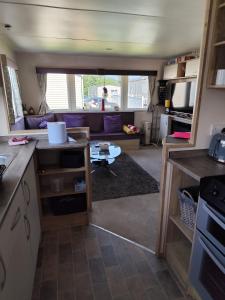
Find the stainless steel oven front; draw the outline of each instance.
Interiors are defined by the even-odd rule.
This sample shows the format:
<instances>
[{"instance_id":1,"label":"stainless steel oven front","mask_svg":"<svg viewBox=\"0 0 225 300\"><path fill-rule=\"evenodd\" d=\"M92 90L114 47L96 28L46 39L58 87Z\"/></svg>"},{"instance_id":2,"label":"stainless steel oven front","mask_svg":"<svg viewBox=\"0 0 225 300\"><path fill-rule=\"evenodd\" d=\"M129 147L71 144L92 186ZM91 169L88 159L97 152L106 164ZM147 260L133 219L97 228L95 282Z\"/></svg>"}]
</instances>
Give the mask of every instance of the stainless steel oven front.
<instances>
[{"instance_id":1,"label":"stainless steel oven front","mask_svg":"<svg viewBox=\"0 0 225 300\"><path fill-rule=\"evenodd\" d=\"M191 264L189 276L191 282L203 300L225 300L225 219L223 215L207 204L207 202L200 198L199 201L196 229L192 252Z\"/></svg>"}]
</instances>

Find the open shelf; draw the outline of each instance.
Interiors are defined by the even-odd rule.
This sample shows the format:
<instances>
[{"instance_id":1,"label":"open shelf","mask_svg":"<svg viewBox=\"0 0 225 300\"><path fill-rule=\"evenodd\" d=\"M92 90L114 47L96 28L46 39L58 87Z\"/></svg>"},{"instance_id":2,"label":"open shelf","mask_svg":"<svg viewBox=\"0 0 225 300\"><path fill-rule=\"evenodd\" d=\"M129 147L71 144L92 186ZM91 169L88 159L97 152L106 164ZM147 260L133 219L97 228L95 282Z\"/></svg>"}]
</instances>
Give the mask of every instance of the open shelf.
<instances>
[{"instance_id":1,"label":"open shelf","mask_svg":"<svg viewBox=\"0 0 225 300\"><path fill-rule=\"evenodd\" d=\"M214 43L214 47L222 46L225 45L225 41L222 41Z\"/></svg>"},{"instance_id":2,"label":"open shelf","mask_svg":"<svg viewBox=\"0 0 225 300\"><path fill-rule=\"evenodd\" d=\"M44 176L57 174L66 173L74 173L85 172L85 167L77 168L60 168L59 166L53 165L45 165L47 166L42 166L40 167L38 172L39 176Z\"/></svg>"},{"instance_id":3,"label":"open shelf","mask_svg":"<svg viewBox=\"0 0 225 300\"><path fill-rule=\"evenodd\" d=\"M216 89L225 89L225 85L209 85L209 88Z\"/></svg>"},{"instance_id":4,"label":"open shelf","mask_svg":"<svg viewBox=\"0 0 225 300\"><path fill-rule=\"evenodd\" d=\"M73 189L73 185L67 185L69 186L65 186L62 192L53 192L48 188L50 187L41 187L40 198L48 198L62 196L68 195L83 194L87 191L77 192Z\"/></svg>"},{"instance_id":5,"label":"open shelf","mask_svg":"<svg viewBox=\"0 0 225 300\"><path fill-rule=\"evenodd\" d=\"M193 238L193 233L195 233L191 230L181 221L179 216L170 216L170 219L184 235L192 244Z\"/></svg>"},{"instance_id":6,"label":"open shelf","mask_svg":"<svg viewBox=\"0 0 225 300\"><path fill-rule=\"evenodd\" d=\"M189 242L185 239L184 240L180 240L168 243L166 247L166 253L167 261L170 266L173 270L174 273L178 275L178 278L183 286L187 286L186 285L188 281L188 273L189 265L191 250L191 246Z\"/></svg>"},{"instance_id":7,"label":"open shelf","mask_svg":"<svg viewBox=\"0 0 225 300\"><path fill-rule=\"evenodd\" d=\"M223 3L221 3L218 8L224 8L225 6L225 2Z\"/></svg>"}]
</instances>

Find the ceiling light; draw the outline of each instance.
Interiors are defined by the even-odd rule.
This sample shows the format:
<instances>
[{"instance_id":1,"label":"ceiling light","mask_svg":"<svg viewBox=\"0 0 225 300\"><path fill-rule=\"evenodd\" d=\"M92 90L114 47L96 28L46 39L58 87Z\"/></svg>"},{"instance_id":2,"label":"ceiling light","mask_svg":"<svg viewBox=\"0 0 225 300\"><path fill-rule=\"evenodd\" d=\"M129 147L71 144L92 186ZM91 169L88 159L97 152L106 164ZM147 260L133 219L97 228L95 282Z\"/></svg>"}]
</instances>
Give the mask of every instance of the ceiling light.
<instances>
[{"instance_id":1,"label":"ceiling light","mask_svg":"<svg viewBox=\"0 0 225 300\"><path fill-rule=\"evenodd\" d=\"M4 24L4 28L8 30L9 30L13 27L9 24Z\"/></svg>"},{"instance_id":2,"label":"ceiling light","mask_svg":"<svg viewBox=\"0 0 225 300\"><path fill-rule=\"evenodd\" d=\"M105 50L110 51L114 49L111 48L105 48Z\"/></svg>"}]
</instances>

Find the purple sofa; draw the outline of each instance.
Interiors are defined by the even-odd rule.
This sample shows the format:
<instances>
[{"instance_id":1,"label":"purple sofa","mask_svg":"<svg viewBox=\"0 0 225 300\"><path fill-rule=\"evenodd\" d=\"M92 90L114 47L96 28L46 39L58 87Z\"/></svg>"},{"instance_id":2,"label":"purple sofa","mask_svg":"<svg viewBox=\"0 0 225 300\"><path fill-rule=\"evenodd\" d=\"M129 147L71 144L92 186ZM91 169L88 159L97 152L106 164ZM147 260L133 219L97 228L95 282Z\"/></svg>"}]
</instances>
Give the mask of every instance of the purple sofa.
<instances>
[{"instance_id":1,"label":"purple sofa","mask_svg":"<svg viewBox=\"0 0 225 300\"><path fill-rule=\"evenodd\" d=\"M90 136L91 140L129 140L140 139L139 134L128 135L122 131L122 127L120 132L108 133L104 131L104 116L113 116L120 115L121 117L122 125L134 124L134 112L83 112L71 113L54 113L54 121L64 121L64 116L74 116L84 117L85 121L85 127L90 127ZM31 129L30 124L35 124L33 118L38 118L43 121L43 117L31 116L26 116L25 121L26 129Z\"/></svg>"},{"instance_id":2,"label":"purple sofa","mask_svg":"<svg viewBox=\"0 0 225 300\"><path fill-rule=\"evenodd\" d=\"M86 117L87 122L86 126L91 128L90 129L90 136L91 140L120 140L139 139L139 134L129 135L128 135L121 130L120 132L110 133L106 133L104 130L104 116L109 116L120 115L122 120L122 125L134 124L134 112L87 112L85 113L55 113L55 117L56 121L63 121L64 119L64 114L69 115L67 114L76 116L77 115Z\"/></svg>"}]
</instances>

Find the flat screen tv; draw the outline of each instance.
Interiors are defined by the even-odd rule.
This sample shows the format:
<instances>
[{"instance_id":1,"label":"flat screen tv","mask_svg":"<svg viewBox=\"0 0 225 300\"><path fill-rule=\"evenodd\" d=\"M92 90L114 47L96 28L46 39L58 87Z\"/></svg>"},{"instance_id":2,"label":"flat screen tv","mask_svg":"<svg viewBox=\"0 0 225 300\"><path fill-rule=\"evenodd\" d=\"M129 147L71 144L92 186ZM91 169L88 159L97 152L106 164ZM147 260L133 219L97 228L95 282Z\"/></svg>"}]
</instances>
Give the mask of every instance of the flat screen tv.
<instances>
[{"instance_id":1,"label":"flat screen tv","mask_svg":"<svg viewBox=\"0 0 225 300\"><path fill-rule=\"evenodd\" d=\"M196 92L196 80L191 80L193 81L174 83L171 87L171 93L172 97L171 106L171 110L174 111L188 113L192 113L195 104Z\"/></svg>"}]
</instances>

